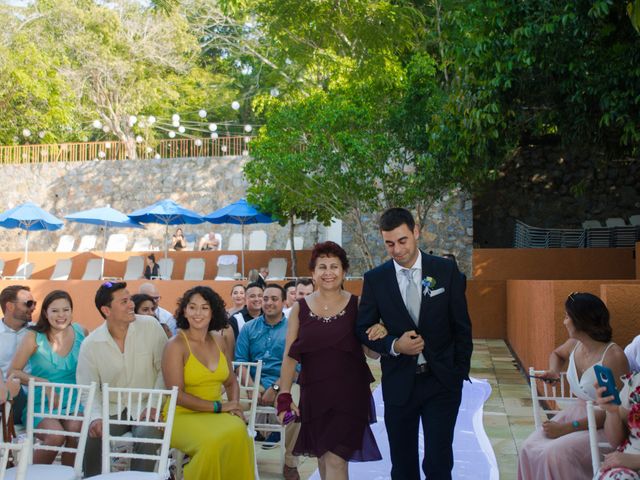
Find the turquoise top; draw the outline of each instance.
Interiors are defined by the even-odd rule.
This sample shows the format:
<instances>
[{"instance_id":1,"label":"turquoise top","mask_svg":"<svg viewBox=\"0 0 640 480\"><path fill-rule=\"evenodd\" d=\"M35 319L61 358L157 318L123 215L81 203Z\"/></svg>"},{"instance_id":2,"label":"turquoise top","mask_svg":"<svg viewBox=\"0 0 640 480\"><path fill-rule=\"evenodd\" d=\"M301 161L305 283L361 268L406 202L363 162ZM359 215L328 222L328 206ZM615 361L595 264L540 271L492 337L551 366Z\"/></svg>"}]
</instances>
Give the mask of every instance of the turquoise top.
<instances>
[{"instance_id":1,"label":"turquoise top","mask_svg":"<svg viewBox=\"0 0 640 480\"><path fill-rule=\"evenodd\" d=\"M55 383L76 384L76 370L79 352L81 344L85 337L82 327L75 323L71 325L75 335L73 346L66 356L61 356L54 352L48 339L46 333L37 332L35 337L37 348L29 359L29 363L32 375L46 379L50 382ZM35 390L34 407L34 427L43 419L37 417L37 413L41 412L41 388ZM27 410L25 407L22 417L22 423L26 425L26 420ZM67 406L67 398L63 398L62 406ZM75 392L70 405L75 405Z\"/></svg>"}]
</instances>

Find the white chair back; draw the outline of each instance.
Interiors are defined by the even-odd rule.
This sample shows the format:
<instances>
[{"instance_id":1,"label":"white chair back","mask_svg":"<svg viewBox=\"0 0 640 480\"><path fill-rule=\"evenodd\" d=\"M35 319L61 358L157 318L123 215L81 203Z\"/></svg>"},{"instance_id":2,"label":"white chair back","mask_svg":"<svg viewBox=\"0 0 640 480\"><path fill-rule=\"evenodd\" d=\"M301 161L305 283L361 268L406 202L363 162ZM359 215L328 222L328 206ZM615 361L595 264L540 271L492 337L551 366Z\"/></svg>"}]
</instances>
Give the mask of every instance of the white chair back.
<instances>
[{"instance_id":1,"label":"white chair back","mask_svg":"<svg viewBox=\"0 0 640 480\"><path fill-rule=\"evenodd\" d=\"M50 280L57 280L61 281L68 280L71 271L72 265L72 259L68 258L69 259L58 259L55 266L54 270L51 275Z\"/></svg>"},{"instance_id":2,"label":"white chair back","mask_svg":"<svg viewBox=\"0 0 640 480\"><path fill-rule=\"evenodd\" d=\"M566 372L560 372L560 381L555 383L548 383L536 378L543 374L545 370L536 370L532 367L529 368L533 412L536 429L541 428L543 421L549 420L549 415L553 416L565 407L572 405L580 401L571 391L566 378Z\"/></svg>"},{"instance_id":3,"label":"white chair back","mask_svg":"<svg viewBox=\"0 0 640 480\"><path fill-rule=\"evenodd\" d=\"M217 262L217 274L214 280L233 280L237 271L238 259L238 255L219 255Z\"/></svg>"},{"instance_id":4,"label":"white chair back","mask_svg":"<svg viewBox=\"0 0 640 480\"><path fill-rule=\"evenodd\" d=\"M94 249L96 245L97 239L96 235L83 235L81 238L80 243L77 250L79 252L85 252L90 251Z\"/></svg>"},{"instance_id":5,"label":"white chair back","mask_svg":"<svg viewBox=\"0 0 640 480\"><path fill-rule=\"evenodd\" d=\"M174 418L178 390L176 386L169 390L126 388L109 387L106 383L102 386L103 396L103 413L102 450L102 475L110 474L111 459L122 458L156 460L156 471L160 476L164 475L169 476L168 461L169 447ZM155 427L163 430L163 435L161 439L144 437L122 436L114 437L110 435L110 426L123 426L132 428L138 426ZM125 443L133 444L138 443L155 444L159 446L159 451L156 455L140 453L136 453L133 449L129 452L123 452L119 445ZM117 405L117 414L109 416L110 401ZM162 416L164 403L168 402L166 418Z\"/></svg>"},{"instance_id":6,"label":"white chair back","mask_svg":"<svg viewBox=\"0 0 640 480\"><path fill-rule=\"evenodd\" d=\"M131 249L131 251L136 252L143 252L150 251L151 249L151 242L149 238L147 237L142 237L136 239Z\"/></svg>"},{"instance_id":7,"label":"white chair back","mask_svg":"<svg viewBox=\"0 0 640 480\"><path fill-rule=\"evenodd\" d=\"M229 240L228 250L233 251L238 250L242 250L243 248L243 238L241 234L239 233L234 233L230 235Z\"/></svg>"},{"instance_id":8,"label":"white chair back","mask_svg":"<svg viewBox=\"0 0 640 480\"><path fill-rule=\"evenodd\" d=\"M109 235L105 249L105 251L110 252L122 252L126 251L128 243L128 236L125 234L118 233Z\"/></svg>"},{"instance_id":9,"label":"white chair back","mask_svg":"<svg viewBox=\"0 0 640 480\"><path fill-rule=\"evenodd\" d=\"M74 471L77 477L81 479L84 453L91 418L88 414L91 410L95 395L96 385L94 381L89 385L68 384L37 382L31 377L28 387L27 414L27 422L26 429L27 437L32 446L29 456L29 464L33 463L33 450L40 450L54 451L60 453L75 453ZM60 431L34 427L34 418L45 419L53 419L61 421L77 421L81 422L80 432ZM55 434L78 439L78 447L58 446L53 446L41 444L34 442L36 435ZM35 414L35 395L36 389L41 390L39 412ZM54 402L48 402L51 398Z\"/></svg>"},{"instance_id":10,"label":"white chair back","mask_svg":"<svg viewBox=\"0 0 640 480\"><path fill-rule=\"evenodd\" d=\"M266 250L267 246L267 233L263 230L255 230L250 233L249 238L249 250Z\"/></svg>"},{"instance_id":11,"label":"white chair back","mask_svg":"<svg viewBox=\"0 0 640 480\"><path fill-rule=\"evenodd\" d=\"M132 280L136 280L142 278L144 273L144 256L132 256L128 258L124 275L123 280L127 281Z\"/></svg>"},{"instance_id":12,"label":"white chair back","mask_svg":"<svg viewBox=\"0 0 640 480\"><path fill-rule=\"evenodd\" d=\"M25 280L30 278L33 272L34 264L30 262L26 263L21 263L18 267L15 274L11 276L6 276L3 278L14 280Z\"/></svg>"},{"instance_id":13,"label":"white chair back","mask_svg":"<svg viewBox=\"0 0 640 480\"><path fill-rule=\"evenodd\" d=\"M73 235L62 235L59 240L56 250L56 252L72 252L75 244L75 239Z\"/></svg>"},{"instance_id":14,"label":"white chair back","mask_svg":"<svg viewBox=\"0 0 640 480\"><path fill-rule=\"evenodd\" d=\"M0 278L2 278L3 270L4 272L5 261L2 259L0 259Z\"/></svg>"},{"instance_id":15,"label":"white chair back","mask_svg":"<svg viewBox=\"0 0 640 480\"><path fill-rule=\"evenodd\" d=\"M622 227L626 226L626 223L624 219L619 217L614 217L610 218L605 219L605 225L608 227Z\"/></svg>"},{"instance_id":16,"label":"white chair back","mask_svg":"<svg viewBox=\"0 0 640 480\"><path fill-rule=\"evenodd\" d=\"M190 258L187 262L185 268L184 280L188 280L197 281L204 280L205 268L205 260L202 258Z\"/></svg>"},{"instance_id":17,"label":"white chair back","mask_svg":"<svg viewBox=\"0 0 640 480\"><path fill-rule=\"evenodd\" d=\"M302 250L304 245L304 237L299 236L295 236L294 239L294 244L295 250ZM291 243L290 239L288 239L285 248L285 250L291 250Z\"/></svg>"},{"instance_id":18,"label":"white chair back","mask_svg":"<svg viewBox=\"0 0 640 480\"><path fill-rule=\"evenodd\" d=\"M268 267L269 273L268 280L282 280L286 277L287 269L287 260L284 258L272 258L269 262Z\"/></svg>"},{"instance_id":19,"label":"white chair back","mask_svg":"<svg viewBox=\"0 0 640 480\"><path fill-rule=\"evenodd\" d=\"M195 234L186 234L185 237L186 245L184 250L188 251L192 251L195 250L197 239L197 235Z\"/></svg>"},{"instance_id":20,"label":"white chair back","mask_svg":"<svg viewBox=\"0 0 640 480\"><path fill-rule=\"evenodd\" d=\"M633 226L640 226L640 214L636 215L633 215L629 217L629 224Z\"/></svg>"},{"instance_id":21,"label":"white chair back","mask_svg":"<svg viewBox=\"0 0 640 480\"><path fill-rule=\"evenodd\" d=\"M170 258L163 258L158 261L159 269L159 275L160 279L165 280L171 280L174 264L174 260Z\"/></svg>"},{"instance_id":22,"label":"white chair back","mask_svg":"<svg viewBox=\"0 0 640 480\"><path fill-rule=\"evenodd\" d=\"M11 457L17 465L15 475L11 477L15 480L26 480L27 469L29 462L29 455L31 447L31 442L27 439L20 443L0 443L0 480L4 480L7 469L7 465ZM13 456L10 454L13 450Z\"/></svg>"},{"instance_id":23,"label":"white chair back","mask_svg":"<svg viewBox=\"0 0 640 480\"><path fill-rule=\"evenodd\" d=\"M89 259L86 265L84 273L81 280L100 280L101 278L102 259L98 258L92 258L94 259Z\"/></svg>"}]
</instances>

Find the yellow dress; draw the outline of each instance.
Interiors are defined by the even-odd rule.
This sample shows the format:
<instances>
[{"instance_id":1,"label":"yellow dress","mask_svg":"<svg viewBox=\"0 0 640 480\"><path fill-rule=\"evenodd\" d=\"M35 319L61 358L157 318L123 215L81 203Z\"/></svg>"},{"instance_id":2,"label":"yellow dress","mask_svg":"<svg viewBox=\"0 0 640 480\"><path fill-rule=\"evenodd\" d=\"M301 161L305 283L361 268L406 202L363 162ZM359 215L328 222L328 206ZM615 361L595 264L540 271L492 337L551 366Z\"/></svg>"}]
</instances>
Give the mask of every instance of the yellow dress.
<instances>
[{"instance_id":1,"label":"yellow dress","mask_svg":"<svg viewBox=\"0 0 640 480\"><path fill-rule=\"evenodd\" d=\"M191 458L184 469L184 480L254 480L254 459L253 442L247 432L247 428L242 419L227 413L196 412L181 406L176 406L171 442L171 447L177 448ZM184 392L209 401L221 400L221 386L230 373L225 356L221 350L218 366L215 371L211 371L192 354L189 346L190 354L184 368ZM189 343L185 335L185 340Z\"/></svg>"}]
</instances>

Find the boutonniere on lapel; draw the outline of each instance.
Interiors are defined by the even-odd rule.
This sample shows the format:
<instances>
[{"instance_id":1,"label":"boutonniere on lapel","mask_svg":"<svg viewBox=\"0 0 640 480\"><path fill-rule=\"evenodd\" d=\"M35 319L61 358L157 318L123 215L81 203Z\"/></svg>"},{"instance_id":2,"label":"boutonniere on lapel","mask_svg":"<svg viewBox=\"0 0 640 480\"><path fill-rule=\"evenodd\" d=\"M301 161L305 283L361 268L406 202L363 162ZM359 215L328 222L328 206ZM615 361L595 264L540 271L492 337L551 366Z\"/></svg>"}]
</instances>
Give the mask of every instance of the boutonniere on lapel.
<instances>
[{"instance_id":1,"label":"boutonniere on lapel","mask_svg":"<svg viewBox=\"0 0 640 480\"><path fill-rule=\"evenodd\" d=\"M444 293L445 289L441 287L442 288L435 289L436 281L433 277L427 276L422 280L423 291L423 295L433 297Z\"/></svg>"}]
</instances>

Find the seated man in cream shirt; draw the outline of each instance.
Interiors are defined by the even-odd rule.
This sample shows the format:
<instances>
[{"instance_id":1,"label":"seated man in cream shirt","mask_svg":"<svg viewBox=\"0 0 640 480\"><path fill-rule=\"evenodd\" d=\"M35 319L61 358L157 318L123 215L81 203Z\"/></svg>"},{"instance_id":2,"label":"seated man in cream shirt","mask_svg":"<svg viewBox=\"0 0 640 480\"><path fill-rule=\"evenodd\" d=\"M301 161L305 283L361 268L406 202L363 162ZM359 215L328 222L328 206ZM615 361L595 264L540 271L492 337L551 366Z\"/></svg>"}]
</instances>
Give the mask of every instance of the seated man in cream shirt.
<instances>
[{"instance_id":1,"label":"seated man in cream shirt","mask_svg":"<svg viewBox=\"0 0 640 480\"><path fill-rule=\"evenodd\" d=\"M91 412L85 412L91 419L84 461L84 473L87 478L101 473L102 404L101 387L104 382L114 387L145 388L162 388L161 363L162 353L168 338L159 323L154 317L134 314L134 305L124 282L117 283L105 282L98 290L95 297L95 305L105 321L84 340L80 349L76 376L78 384L97 383L98 390ZM139 427L132 430L134 436L154 436L161 439L162 432L152 427ZM145 471L153 471L154 461L133 460L131 466L132 470ZM135 444L134 449L142 453L154 453L157 446L151 445ZM112 428L112 435L121 435L128 431L127 427ZM116 403L110 403L110 413L115 416L117 408Z\"/></svg>"}]
</instances>

